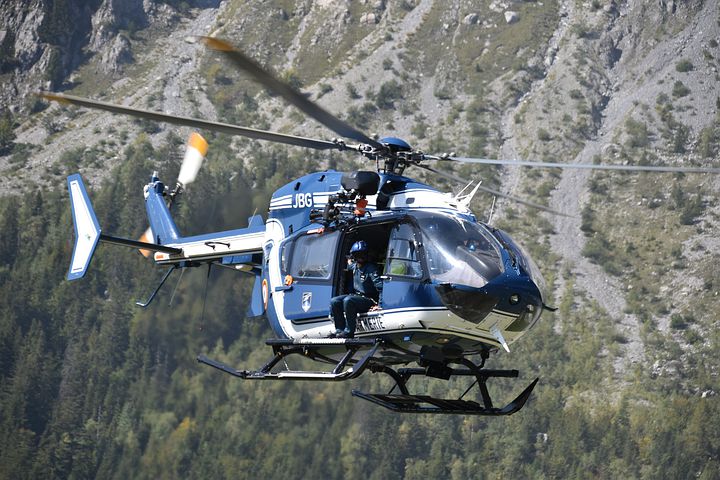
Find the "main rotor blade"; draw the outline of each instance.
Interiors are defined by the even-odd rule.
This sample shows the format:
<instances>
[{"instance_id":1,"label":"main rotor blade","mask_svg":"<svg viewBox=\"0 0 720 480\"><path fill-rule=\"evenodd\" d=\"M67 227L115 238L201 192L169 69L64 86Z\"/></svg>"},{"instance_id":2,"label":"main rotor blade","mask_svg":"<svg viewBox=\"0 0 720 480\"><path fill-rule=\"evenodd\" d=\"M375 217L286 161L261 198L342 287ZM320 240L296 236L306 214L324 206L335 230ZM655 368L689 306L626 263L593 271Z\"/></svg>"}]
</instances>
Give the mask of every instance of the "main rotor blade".
<instances>
[{"instance_id":1,"label":"main rotor blade","mask_svg":"<svg viewBox=\"0 0 720 480\"><path fill-rule=\"evenodd\" d=\"M562 212L557 211L545 206L508 194L499 191L479 184L478 189L494 195L508 199L532 208L538 209L550 213L561 216L572 217L572 216ZM469 182L461 177L420 164L415 164L417 166L463 185L467 185Z\"/></svg>"},{"instance_id":2,"label":"main rotor blade","mask_svg":"<svg viewBox=\"0 0 720 480\"><path fill-rule=\"evenodd\" d=\"M301 93L283 81L276 78L257 63L227 42L217 38L200 36L199 40L207 46L224 54L240 69L253 77L257 81L302 111L339 135L370 145L376 148L383 148L382 144L370 138L308 99Z\"/></svg>"},{"instance_id":3,"label":"main rotor blade","mask_svg":"<svg viewBox=\"0 0 720 480\"><path fill-rule=\"evenodd\" d=\"M322 150L341 150L353 147L348 147L333 142L289 135L216 122L143 110L75 96L48 92L39 92L40 96L48 100L121 114L178 125L199 128L257 139Z\"/></svg>"},{"instance_id":4,"label":"main rotor blade","mask_svg":"<svg viewBox=\"0 0 720 480\"><path fill-rule=\"evenodd\" d=\"M464 163L486 164L548 168L575 169L610 170L631 171L665 172L686 173L720 173L720 168L706 167L683 167L661 166L623 165L593 164L565 163L540 162L516 160L504 160L477 158L451 157L433 157L429 159L447 160Z\"/></svg>"}]
</instances>

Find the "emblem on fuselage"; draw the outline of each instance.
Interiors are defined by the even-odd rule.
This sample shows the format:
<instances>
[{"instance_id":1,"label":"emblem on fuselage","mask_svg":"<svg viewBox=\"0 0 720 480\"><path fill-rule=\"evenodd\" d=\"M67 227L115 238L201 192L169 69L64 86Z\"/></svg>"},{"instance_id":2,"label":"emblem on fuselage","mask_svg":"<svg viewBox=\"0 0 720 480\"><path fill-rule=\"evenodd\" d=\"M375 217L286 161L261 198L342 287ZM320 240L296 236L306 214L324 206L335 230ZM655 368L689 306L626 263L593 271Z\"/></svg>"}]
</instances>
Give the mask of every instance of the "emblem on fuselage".
<instances>
[{"instance_id":1,"label":"emblem on fuselage","mask_svg":"<svg viewBox=\"0 0 720 480\"><path fill-rule=\"evenodd\" d=\"M309 311L311 307L312 297L312 292L303 292L302 297L301 306L304 312L308 312Z\"/></svg>"}]
</instances>

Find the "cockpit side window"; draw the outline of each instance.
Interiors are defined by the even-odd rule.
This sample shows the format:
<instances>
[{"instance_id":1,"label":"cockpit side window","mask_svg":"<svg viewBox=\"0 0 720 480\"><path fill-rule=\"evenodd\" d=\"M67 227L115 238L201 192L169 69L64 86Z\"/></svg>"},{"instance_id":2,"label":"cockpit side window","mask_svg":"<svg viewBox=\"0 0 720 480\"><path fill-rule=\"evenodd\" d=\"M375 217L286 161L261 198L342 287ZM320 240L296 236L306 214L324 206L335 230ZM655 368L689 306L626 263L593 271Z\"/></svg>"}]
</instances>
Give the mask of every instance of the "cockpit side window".
<instances>
[{"instance_id":1,"label":"cockpit side window","mask_svg":"<svg viewBox=\"0 0 720 480\"><path fill-rule=\"evenodd\" d=\"M418 242L416 237L416 233L412 225L408 223L401 223L394 226L391 233L388 249L385 274L393 276L403 276L415 278L422 278L422 270L418 248Z\"/></svg>"},{"instance_id":2,"label":"cockpit side window","mask_svg":"<svg viewBox=\"0 0 720 480\"><path fill-rule=\"evenodd\" d=\"M325 234L315 234L303 235L284 247L282 253L282 263L283 273L291 275L295 279L303 279L326 280L330 279L334 267L335 257L339 235L339 231Z\"/></svg>"}]
</instances>

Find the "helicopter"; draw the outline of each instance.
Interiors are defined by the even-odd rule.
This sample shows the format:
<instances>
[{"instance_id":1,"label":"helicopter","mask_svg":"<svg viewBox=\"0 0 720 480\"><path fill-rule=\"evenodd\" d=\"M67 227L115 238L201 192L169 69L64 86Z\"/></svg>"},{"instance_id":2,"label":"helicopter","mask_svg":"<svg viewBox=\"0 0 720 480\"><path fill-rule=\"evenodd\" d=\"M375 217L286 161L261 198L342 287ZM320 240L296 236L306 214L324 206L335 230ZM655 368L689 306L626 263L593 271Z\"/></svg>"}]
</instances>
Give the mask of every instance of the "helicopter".
<instances>
[{"instance_id":1,"label":"helicopter","mask_svg":"<svg viewBox=\"0 0 720 480\"><path fill-rule=\"evenodd\" d=\"M318 150L351 151L376 164L376 169L345 172L329 170L309 173L284 185L272 194L266 221L258 214L248 219L248 227L194 236L181 236L171 214L172 203L197 176L208 144L199 136L192 136L175 187L171 189L153 172L143 190L150 228L140 241L103 233L80 174L67 177L76 239L67 280L78 280L85 275L99 241L141 250L168 271L146 301L136 303L146 308L174 271L206 264L224 266L255 278L248 315L266 317L276 337L265 341L274 354L266 364L255 370L238 369L200 354L197 361L243 380L276 380L347 381L367 372L388 374L395 383L389 393L368 393L352 389L352 395L397 412L497 416L512 415L523 408L540 378L535 378L513 401L496 408L486 384L489 378L517 378L518 370L485 369L486 360L495 352L506 351L536 324L544 311L555 311L547 303L547 288L540 270L524 249L506 232L478 220L468 204L479 189L554 214L564 214L464 179L430 166L428 162L451 162L539 167L661 172L720 173L720 168L555 163L458 157L453 154L430 155L415 149L398 137L371 138L319 106L224 40L200 36L196 40L225 56L231 63L276 94L345 139L320 140L138 109L59 93L41 92L47 100L152 120ZM330 313L330 298L347 292L345 273L349 248L361 239L367 244L381 270L382 294L377 307L359 316L354 338L330 338L335 330ZM454 377L469 377L475 380L459 398L442 398L410 393L408 382L414 377L448 380ZM407 168L420 168L466 185L459 193L445 193L405 175ZM296 354L328 366L323 371L290 370L284 359ZM464 397L477 384L480 402Z\"/></svg>"}]
</instances>

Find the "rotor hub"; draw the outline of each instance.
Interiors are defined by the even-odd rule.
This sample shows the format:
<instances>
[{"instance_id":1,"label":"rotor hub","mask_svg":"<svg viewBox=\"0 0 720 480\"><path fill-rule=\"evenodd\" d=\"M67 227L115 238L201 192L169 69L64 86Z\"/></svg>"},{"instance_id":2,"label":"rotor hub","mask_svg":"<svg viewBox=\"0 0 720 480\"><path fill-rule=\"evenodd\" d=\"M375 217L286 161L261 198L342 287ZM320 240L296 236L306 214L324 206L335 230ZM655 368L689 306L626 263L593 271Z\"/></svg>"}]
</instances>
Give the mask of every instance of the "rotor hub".
<instances>
[{"instance_id":1,"label":"rotor hub","mask_svg":"<svg viewBox=\"0 0 720 480\"><path fill-rule=\"evenodd\" d=\"M412 150L411 146L405 141L399 138L395 137L386 137L379 139L380 143L387 147L387 148L391 153L404 152L408 152Z\"/></svg>"}]
</instances>

